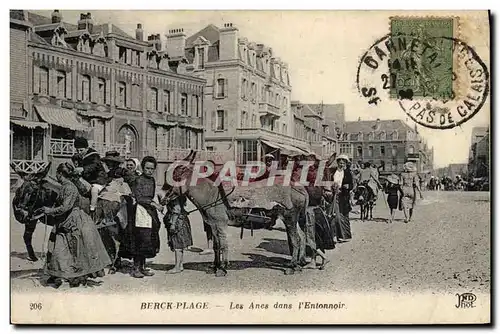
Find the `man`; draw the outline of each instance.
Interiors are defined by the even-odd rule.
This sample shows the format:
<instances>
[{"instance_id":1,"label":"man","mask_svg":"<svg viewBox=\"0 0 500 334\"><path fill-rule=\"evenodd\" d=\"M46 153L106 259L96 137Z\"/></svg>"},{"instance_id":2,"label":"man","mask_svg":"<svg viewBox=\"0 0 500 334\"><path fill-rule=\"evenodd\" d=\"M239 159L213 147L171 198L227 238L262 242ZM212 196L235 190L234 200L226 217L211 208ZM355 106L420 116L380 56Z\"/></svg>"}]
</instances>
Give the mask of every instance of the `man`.
<instances>
[{"instance_id":1,"label":"man","mask_svg":"<svg viewBox=\"0 0 500 334\"><path fill-rule=\"evenodd\" d=\"M95 213L99 192L103 189L107 182L107 174L103 164L99 155L94 149L89 147L87 139L81 137L77 137L74 142L74 146L78 153L82 158L80 166L75 169L75 174L80 175L86 181L92 185L91 192L90 211Z\"/></svg>"},{"instance_id":2,"label":"man","mask_svg":"<svg viewBox=\"0 0 500 334\"><path fill-rule=\"evenodd\" d=\"M272 164L275 159L274 155L270 153L269 153L264 156L265 169L264 173L260 176L254 179L254 181L258 181L266 179L269 177Z\"/></svg>"},{"instance_id":3,"label":"man","mask_svg":"<svg viewBox=\"0 0 500 334\"><path fill-rule=\"evenodd\" d=\"M101 160L106 166L108 170L108 178L113 179L113 175L117 174L115 172L120 166L124 161L124 158L120 157L120 153L116 151L109 151L105 153L105 158L104 156Z\"/></svg>"},{"instance_id":4,"label":"man","mask_svg":"<svg viewBox=\"0 0 500 334\"><path fill-rule=\"evenodd\" d=\"M375 168L373 168L371 163L370 162L366 162L363 167L365 167L361 170L360 174L360 178L359 183L362 184L366 184L373 195L375 200L377 200L376 199L378 195L378 188L382 188L380 183L378 179L378 170Z\"/></svg>"}]
</instances>

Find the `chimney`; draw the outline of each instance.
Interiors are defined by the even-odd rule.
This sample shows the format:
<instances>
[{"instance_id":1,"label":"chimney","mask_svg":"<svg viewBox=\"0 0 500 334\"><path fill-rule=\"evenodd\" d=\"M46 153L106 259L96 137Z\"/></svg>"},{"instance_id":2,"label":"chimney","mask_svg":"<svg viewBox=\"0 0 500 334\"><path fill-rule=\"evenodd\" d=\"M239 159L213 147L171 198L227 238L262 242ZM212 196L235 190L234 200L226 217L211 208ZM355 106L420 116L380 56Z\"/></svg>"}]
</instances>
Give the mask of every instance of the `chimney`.
<instances>
[{"instance_id":1,"label":"chimney","mask_svg":"<svg viewBox=\"0 0 500 334\"><path fill-rule=\"evenodd\" d=\"M62 16L60 12L58 11L60 10L54 10L51 16L52 22L53 23L60 23L62 19Z\"/></svg>"},{"instance_id":2,"label":"chimney","mask_svg":"<svg viewBox=\"0 0 500 334\"><path fill-rule=\"evenodd\" d=\"M167 35L167 41L166 45L167 53L171 58L184 57L185 55L186 35L181 27L180 29L170 29Z\"/></svg>"},{"instance_id":3,"label":"chimney","mask_svg":"<svg viewBox=\"0 0 500 334\"><path fill-rule=\"evenodd\" d=\"M136 33L136 40L143 41L144 39L144 32L142 28L142 24L138 23L140 24L137 24Z\"/></svg>"},{"instance_id":4,"label":"chimney","mask_svg":"<svg viewBox=\"0 0 500 334\"><path fill-rule=\"evenodd\" d=\"M93 31L93 25L94 23L90 12L86 14L82 13L80 15L80 19L78 22L77 26L78 30L82 30L87 29L92 35Z\"/></svg>"},{"instance_id":5,"label":"chimney","mask_svg":"<svg viewBox=\"0 0 500 334\"><path fill-rule=\"evenodd\" d=\"M157 51L161 51L161 43L160 34L154 34L148 36L148 42L149 46L151 46Z\"/></svg>"},{"instance_id":6,"label":"chimney","mask_svg":"<svg viewBox=\"0 0 500 334\"><path fill-rule=\"evenodd\" d=\"M231 23L225 23L223 27L220 29L219 36L219 56L220 60L232 60L238 58L238 29Z\"/></svg>"}]
</instances>

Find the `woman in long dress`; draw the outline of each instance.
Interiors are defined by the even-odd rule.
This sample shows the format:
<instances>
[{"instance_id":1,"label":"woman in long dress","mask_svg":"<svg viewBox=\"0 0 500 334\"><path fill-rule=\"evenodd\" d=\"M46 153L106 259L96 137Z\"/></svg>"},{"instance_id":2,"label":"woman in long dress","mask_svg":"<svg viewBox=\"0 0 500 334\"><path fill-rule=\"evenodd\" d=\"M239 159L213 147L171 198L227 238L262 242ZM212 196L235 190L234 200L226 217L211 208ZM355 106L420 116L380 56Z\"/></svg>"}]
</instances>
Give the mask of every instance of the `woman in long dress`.
<instances>
[{"instance_id":1,"label":"woman in long dress","mask_svg":"<svg viewBox=\"0 0 500 334\"><path fill-rule=\"evenodd\" d=\"M141 161L142 173L133 180L129 180L133 196L136 202L128 212L128 223L123 236L123 240L120 245L119 257L133 259L135 265L130 275L135 278L141 278L155 274L145 267L146 259L153 258L158 254L160 247L159 230L161 225L158 215L158 211L162 211L163 207L154 201L156 186L156 182L153 176L157 166L156 158L148 156ZM144 222L137 219L137 211L140 210L139 205L145 209L146 213L149 217L145 217Z\"/></svg>"},{"instance_id":2,"label":"woman in long dress","mask_svg":"<svg viewBox=\"0 0 500 334\"><path fill-rule=\"evenodd\" d=\"M401 175L401 188L403 193L401 199L400 204L405 216L405 223L411 222L412 217L414 208L416 201L416 194L417 190L422 200L423 198L419 183L419 179L417 175L415 166L412 162L408 162L404 164L404 171Z\"/></svg>"},{"instance_id":3,"label":"woman in long dress","mask_svg":"<svg viewBox=\"0 0 500 334\"><path fill-rule=\"evenodd\" d=\"M337 157L337 166L332 169L330 173L330 177L334 184L332 188L333 196L333 204L331 207L331 211L333 211L334 221L333 221L338 242L345 242L352 238L349 216L349 212L351 211L350 193L353 188L353 177L350 170L347 168L348 158L345 154L342 154Z\"/></svg>"},{"instance_id":4,"label":"woman in long dress","mask_svg":"<svg viewBox=\"0 0 500 334\"><path fill-rule=\"evenodd\" d=\"M43 207L42 210L46 215L53 216L54 226L50 235L46 262L44 270L50 277L47 283L54 283L58 286L62 284L62 279L68 280L71 287L75 287L85 283L88 276L104 276L104 268L112 262L107 252L94 222L80 207L80 196L77 188L69 179L74 171L74 167L67 163L61 163L57 169L57 179L63 185L54 207Z\"/></svg>"}]
</instances>

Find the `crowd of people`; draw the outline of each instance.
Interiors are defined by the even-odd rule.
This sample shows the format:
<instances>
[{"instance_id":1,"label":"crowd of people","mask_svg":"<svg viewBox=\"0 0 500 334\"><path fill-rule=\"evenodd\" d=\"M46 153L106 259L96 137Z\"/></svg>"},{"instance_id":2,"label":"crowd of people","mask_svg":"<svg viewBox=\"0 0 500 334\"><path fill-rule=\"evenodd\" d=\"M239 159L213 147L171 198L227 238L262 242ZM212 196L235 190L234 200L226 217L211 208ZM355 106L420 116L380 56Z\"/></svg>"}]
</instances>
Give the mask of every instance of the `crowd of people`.
<instances>
[{"instance_id":1,"label":"crowd of people","mask_svg":"<svg viewBox=\"0 0 500 334\"><path fill-rule=\"evenodd\" d=\"M125 159L117 152L107 152L103 158L90 146L85 138L76 138L74 142L76 153L69 162L61 163L57 168L56 177L62 187L54 204L39 209L45 215L51 217L53 228L50 236L44 272L50 276L48 282L59 285L66 279L72 288L84 284L89 277L102 277L107 266L120 267L122 258L133 260L133 267L129 274L135 278L153 277L154 273L147 267L146 260L156 257L160 249L161 215L168 235L167 245L175 255L175 266L166 273L175 274L183 272L184 251L193 245L191 227L186 209L186 198L174 193L173 187L166 183L162 188L165 193L163 197L157 196L157 185L154 177L157 166L155 157L147 156L140 161L134 158ZM308 257L312 260L305 267L324 269L328 261L325 251L335 248L335 244L349 241L352 237L349 215L359 198L353 195L357 186L364 183L376 195L382 187L388 195L387 201L391 211L391 222L397 208L404 211L406 223L411 221L417 192L421 195L418 179L411 163L405 164L405 172L398 176L392 175L387 178L388 183L385 187L379 182L378 168L368 163L361 166L354 164L346 155L342 154L329 159L324 178L334 183L332 187L315 186L314 182L318 174L319 160L314 154L307 157L293 157L295 165L292 180L301 178L300 162L305 158L313 161L313 167L308 169L307 179L310 185L306 187L309 197L309 205L299 223L305 234ZM99 199L112 203L119 203L125 199L128 215L128 222L121 233L118 255L115 261L107 252L96 225L101 207ZM267 168L263 175L254 181L267 178L275 155L267 154L264 158ZM205 231L209 241L210 227L205 224ZM321 264L316 264L316 257L321 257ZM20 200L14 198L14 208ZM85 204L85 197L89 203Z\"/></svg>"}]
</instances>

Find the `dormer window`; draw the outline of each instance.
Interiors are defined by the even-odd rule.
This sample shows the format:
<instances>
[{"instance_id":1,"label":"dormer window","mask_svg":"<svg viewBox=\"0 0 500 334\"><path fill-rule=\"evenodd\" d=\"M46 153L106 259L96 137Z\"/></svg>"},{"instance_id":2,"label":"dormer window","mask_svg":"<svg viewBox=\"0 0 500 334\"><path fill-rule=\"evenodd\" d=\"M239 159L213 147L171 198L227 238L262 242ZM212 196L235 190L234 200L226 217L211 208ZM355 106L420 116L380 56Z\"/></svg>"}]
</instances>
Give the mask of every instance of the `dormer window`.
<instances>
[{"instance_id":1,"label":"dormer window","mask_svg":"<svg viewBox=\"0 0 500 334\"><path fill-rule=\"evenodd\" d=\"M380 140L386 140L386 132L384 131L383 130L380 134Z\"/></svg>"},{"instance_id":2,"label":"dormer window","mask_svg":"<svg viewBox=\"0 0 500 334\"><path fill-rule=\"evenodd\" d=\"M205 48L201 47L198 47L197 50L198 53L197 64L198 69L204 69L205 63Z\"/></svg>"}]
</instances>

